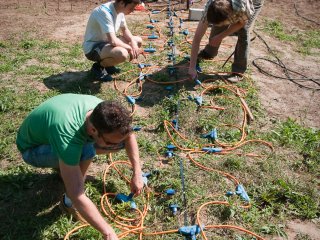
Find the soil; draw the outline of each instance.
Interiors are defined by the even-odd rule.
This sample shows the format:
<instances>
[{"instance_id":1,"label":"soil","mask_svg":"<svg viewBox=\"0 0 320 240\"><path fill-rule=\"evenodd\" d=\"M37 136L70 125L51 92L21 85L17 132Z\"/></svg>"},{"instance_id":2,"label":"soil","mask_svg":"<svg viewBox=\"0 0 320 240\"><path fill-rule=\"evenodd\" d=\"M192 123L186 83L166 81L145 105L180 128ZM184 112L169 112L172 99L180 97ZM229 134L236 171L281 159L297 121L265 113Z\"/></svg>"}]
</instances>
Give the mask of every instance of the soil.
<instances>
[{"instance_id":1,"label":"soil","mask_svg":"<svg viewBox=\"0 0 320 240\"><path fill-rule=\"evenodd\" d=\"M43 0L7 0L0 2L0 40L22 38L27 36L57 40L72 43L81 43L90 11L103 1L83 0L53 0L49 1ZM287 32L303 31L313 29L319 29L320 19L320 0L303 0L299 1L285 0L266 0L256 26L256 30L287 67L310 78L319 79L320 73L319 67L320 59L320 49L312 49L312 56L303 56L295 51L293 44L278 40L265 34L259 27L264 20L277 20L283 23ZM256 68L251 65L252 75L258 86L262 106L266 112L266 123L289 118L295 119L304 126L316 128L320 128L320 92L300 87L292 81L271 77L262 73ZM297 239L298 233L307 235L312 239L320 239L320 229L312 222L301 222L297 220L287 223L288 239ZM266 58L270 57L267 46L257 37L251 48L251 60L261 57ZM262 62L261 64L265 70L275 75L284 76L281 69L268 62ZM128 22L138 20L137 15L127 17ZM195 6L203 6L204 3L198 2ZM44 90L45 85L37 87Z\"/></svg>"}]
</instances>

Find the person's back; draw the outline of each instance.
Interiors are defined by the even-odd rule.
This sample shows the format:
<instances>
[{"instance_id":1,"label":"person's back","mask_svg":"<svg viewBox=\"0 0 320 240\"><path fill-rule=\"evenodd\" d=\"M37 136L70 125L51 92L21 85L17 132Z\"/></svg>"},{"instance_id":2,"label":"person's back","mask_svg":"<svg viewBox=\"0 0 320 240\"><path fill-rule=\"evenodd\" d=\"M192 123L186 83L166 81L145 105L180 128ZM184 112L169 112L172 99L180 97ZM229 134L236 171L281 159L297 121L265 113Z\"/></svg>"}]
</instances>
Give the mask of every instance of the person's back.
<instances>
[{"instance_id":1,"label":"person's back","mask_svg":"<svg viewBox=\"0 0 320 240\"><path fill-rule=\"evenodd\" d=\"M95 107L102 100L90 95L66 94L62 94L49 99L33 110L24 121L20 127L17 136L16 143L18 148L21 153L23 153L28 149L40 145L48 144L52 146L55 153L59 155L63 160L71 164L75 164L74 154L78 155L76 147L72 148L68 147L70 144L82 146L88 139L84 124L87 112Z\"/></svg>"}]
</instances>

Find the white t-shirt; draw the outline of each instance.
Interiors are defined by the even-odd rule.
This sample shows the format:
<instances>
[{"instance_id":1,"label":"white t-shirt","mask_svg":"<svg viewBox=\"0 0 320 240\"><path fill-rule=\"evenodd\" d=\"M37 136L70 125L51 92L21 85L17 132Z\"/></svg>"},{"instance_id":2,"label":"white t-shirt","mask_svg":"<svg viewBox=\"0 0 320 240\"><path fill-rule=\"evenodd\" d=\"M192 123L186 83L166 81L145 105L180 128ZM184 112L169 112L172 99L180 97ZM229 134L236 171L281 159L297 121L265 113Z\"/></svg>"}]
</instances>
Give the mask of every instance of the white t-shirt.
<instances>
[{"instance_id":1,"label":"white t-shirt","mask_svg":"<svg viewBox=\"0 0 320 240\"><path fill-rule=\"evenodd\" d=\"M119 29L126 26L126 22L125 17L123 13L117 13L114 7L114 2L109 2L96 7L93 11L90 16L88 21L84 38L83 47L84 53L86 54L90 52L95 44L101 42L107 42L106 33L117 33Z\"/></svg>"}]
</instances>

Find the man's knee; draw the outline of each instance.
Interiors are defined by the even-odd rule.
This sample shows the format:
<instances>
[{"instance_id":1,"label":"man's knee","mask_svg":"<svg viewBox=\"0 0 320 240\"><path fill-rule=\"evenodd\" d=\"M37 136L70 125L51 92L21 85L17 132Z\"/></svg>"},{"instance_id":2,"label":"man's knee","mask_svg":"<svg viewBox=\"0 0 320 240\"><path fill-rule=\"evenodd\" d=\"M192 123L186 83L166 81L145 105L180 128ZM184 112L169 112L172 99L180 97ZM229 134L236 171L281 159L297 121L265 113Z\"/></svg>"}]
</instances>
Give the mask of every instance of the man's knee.
<instances>
[{"instance_id":1,"label":"man's knee","mask_svg":"<svg viewBox=\"0 0 320 240\"><path fill-rule=\"evenodd\" d=\"M121 47L117 47L117 49L113 49L116 51L114 51L115 55L114 53L114 57L116 61L117 62L125 62L129 57L129 53L126 49Z\"/></svg>"}]
</instances>

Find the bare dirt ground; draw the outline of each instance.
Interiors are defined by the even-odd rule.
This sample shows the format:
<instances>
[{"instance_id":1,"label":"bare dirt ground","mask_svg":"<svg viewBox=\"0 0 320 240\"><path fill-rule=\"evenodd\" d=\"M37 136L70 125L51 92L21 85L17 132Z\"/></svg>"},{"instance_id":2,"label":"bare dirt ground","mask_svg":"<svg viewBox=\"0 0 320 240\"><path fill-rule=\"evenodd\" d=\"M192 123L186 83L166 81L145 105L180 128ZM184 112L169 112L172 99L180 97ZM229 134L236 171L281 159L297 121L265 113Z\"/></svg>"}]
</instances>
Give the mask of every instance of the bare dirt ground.
<instances>
[{"instance_id":1,"label":"bare dirt ground","mask_svg":"<svg viewBox=\"0 0 320 240\"><path fill-rule=\"evenodd\" d=\"M58 40L81 44L90 10L103 1L67 0L55 0L51 1L41 0L7 0L0 2L0 40L16 38L35 37ZM319 67L320 59L320 49L314 49L315 54L311 56L303 56L295 52L292 44L285 43L268 36L261 31L259 22L265 19L281 21L290 33L298 30L319 29L320 17L320 0L303 0L299 1L285 0L266 0L262 11L257 23L256 31L261 35L271 48L288 68L298 72L310 78L319 79L320 73ZM314 91L300 87L296 84L288 80L275 78L264 75L256 68L252 66L252 77L256 80L262 105L267 113L266 126L269 121L284 120L289 117L295 119L302 124L309 127L320 128L320 91ZM312 239L320 239L319 223L315 224L310 222L292 221L286 224L289 239L296 239L299 234L306 234ZM251 59L270 56L266 47L261 40L257 39L252 43L251 54ZM276 75L284 76L281 69L272 64L264 63L266 70ZM128 21L135 21L132 17L128 16ZM302 16L314 21L305 20ZM296 13L296 8L300 15Z\"/></svg>"}]
</instances>

